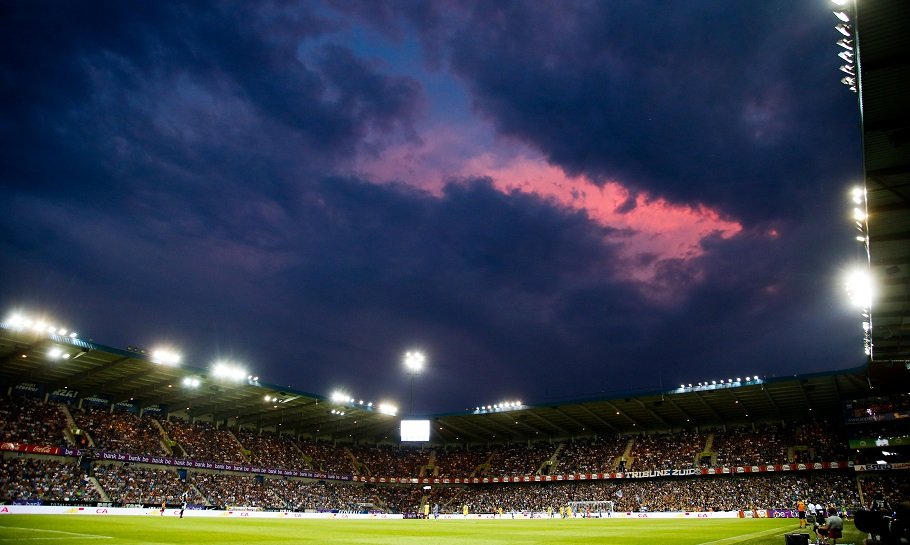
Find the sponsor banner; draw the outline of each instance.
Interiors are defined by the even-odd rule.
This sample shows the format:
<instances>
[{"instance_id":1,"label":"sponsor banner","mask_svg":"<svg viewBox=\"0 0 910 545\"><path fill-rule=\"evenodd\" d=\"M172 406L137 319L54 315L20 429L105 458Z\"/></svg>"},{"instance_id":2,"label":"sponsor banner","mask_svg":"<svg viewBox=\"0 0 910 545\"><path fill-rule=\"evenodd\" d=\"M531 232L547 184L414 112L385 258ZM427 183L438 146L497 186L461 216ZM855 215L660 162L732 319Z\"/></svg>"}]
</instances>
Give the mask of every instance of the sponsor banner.
<instances>
[{"instance_id":1,"label":"sponsor banner","mask_svg":"<svg viewBox=\"0 0 910 545\"><path fill-rule=\"evenodd\" d=\"M910 445L910 436L890 436L888 437L862 437L849 440L849 447L852 449L875 448L879 447L898 446L903 446Z\"/></svg>"},{"instance_id":2,"label":"sponsor banner","mask_svg":"<svg viewBox=\"0 0 910 545\"><path fill-rule=\"evenodd\" d=\"M132 413L138 413L138 408L134 404L122 401L114 404L114 410Z\"/></svg>"},{"instance_id":3,"label":"sponsor banner","mask_svg":"<svg viewBox=\"0 0 910 545\"><path fill-rule=\"evenodd\" d=\"M394 520L404 518L399 514L361 513L304 513L284 511L258 511L236 510L225 511L217 510L195 510L187 509L184 513L184 518L214 518L218 517L239 518L259 518L282 519L290 518L307 519L372 519L379 520L383 519ZM82 507L58 506L6 505L0 505L0 516L8 514L62 514L96 516L145 516L162 517L161 509L157 508ZM169 508L164 511L163 517L180 517L180 509Z\"/></svg>"},{"instance_id":4,"label":"sponsor banner","mask_svg":"<svg viewBox=\"0 0 910 545\"><path fill-rule=\"evenodd\" d=\"M161 415L165 413L165 407L159 404L155 404L142 409L142 413L144 414L157 415Z\"/></svg>"},{"instance_id":5,"label":"sponsor banner","mask_svg":"<svg viewBox=\"0 0 910 545\"><path fill-rule=\"evenodd\" d=\"M860 464L854 465L854 470L858 472L885 471L892 470L903 470L910 469L910 463L902 462L903 463L883 464Z\"/></svg>"},{"instance_id":6,"label":"sponsor banner","mask_svg":"<svg viewBox=\"0 0 910 545\"><path fill-rule=\"evenodd\" d=\"M28 445L20 443L5 442L0 444L0 450L39 454L57 455L61 455L63 449L57 447L45 446Z\"/></svg>"},{"instance_id":7,"label":"sponsor banner","mask_svg":"<svg viewBox=\"0 0 910 545\"><path fill-rule=\"evenodd\" d=\"M39 396L42 392L42 388L41 386L31 382L25 382L15 385L12 393L34 397Z\"/></svg>"},{"instance_id":8,"label":"sponsor banner","mask_svg":"<svg viewBox=\"0 0 910 545\"><path fill-rule=\"evenodd\" d=\"M77 399L78 395L77 391L64 388L60 388L55 390L49 394L49 400L57 402L71 403Z\"/></svg>"},{"instance_id":9,"label":"sponsor banner","mask_svg":"<svg viewBox=\"0 0 910 545\"><path fill-rule=\"evenodd\" d=\"M540 482L557 482L570 481L628 479L683 477L714 475L733 475L771 473L783 471L801 471L843 469L853 467L853 463L840 461L808 464L764 465L706 468L694 468L634 471L619 473L575 474L535 476L454 478L425 478L420 481L427 484L490 484ZM379 477L378 482L408 482L406 478ZM376 482L377 478L372 477L369 482Z\"/></svg>"},{"instance_id":10,"label":"sponsor banner","mask_svg":"<svg viewBox=\"0 0 910 545\"><path fill-rule=\"evenodd\" d=\"M83 398L83 404L86 404L97 407L108 407L110 401L106 398L95 395L94 395Z\"/></svg>"},{"instance_id":11,"label":"sponsor banner","mask_svg":"<svg viewBox=\"0 0 910 545\"><path fill-rule=\"evenodd\" d=\"M771 509L766 511L766 516L769 518L796 518L797 514L796 511L788 509Z\"/></svg>"}]
</instances>

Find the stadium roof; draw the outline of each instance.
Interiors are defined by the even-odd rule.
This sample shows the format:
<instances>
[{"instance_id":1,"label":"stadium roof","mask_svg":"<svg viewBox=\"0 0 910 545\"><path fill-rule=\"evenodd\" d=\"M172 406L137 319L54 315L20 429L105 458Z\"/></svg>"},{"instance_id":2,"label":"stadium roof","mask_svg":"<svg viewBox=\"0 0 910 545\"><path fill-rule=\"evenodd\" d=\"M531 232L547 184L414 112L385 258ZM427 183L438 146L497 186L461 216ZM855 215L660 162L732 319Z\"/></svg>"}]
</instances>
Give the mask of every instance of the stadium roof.
<instances>
[{"instance_id":1,"label":"stadium roof","mask_svg":"<svg viewBox=\"0 0 910 545\"><path fill-rule=\"evenodd\" d=\"M910 3L903 0L856 1L855 31L857 35L859 104L862 124L865 179L867 194L869 242L872 274L878 285L878 293L872 305L872 372L880 374L886 373L899 374L910 364L910 99L910 58L906 53L910 48L910 34L906 31L910 18Z\"/></svg>"},{"instance_id":2,"label":"stadium roof","mask_svg":"<svg viewBox=\"0 0 910 545\"><path fill-rule=\"evenodd\" d=\"M359 400L334 401L326 397L263 383L249 376L236 380L216 377L206 369L155 363L150 355L138 351L113 348L43 331L11 326L8 322L0 327L0 383L9 387L32 382L48 395L56 390L76 391L79 397L101 397L112 404L125 403L141 408L163 404L169 412L259 429L266 428L309 437L358 442L397 442L399 417L383 414ZM464 412L427 416L432 422L432 443L494 443L636 433L713 425L818 418L841 418L843 399L868 397L870 385L863 369L857 371L776 378L738 377L660 392L630 394L552 404L483 409L467 408ZM200 381L196 388L185 387L182 380L188 377Z\"/></svg>"}]
</instances>

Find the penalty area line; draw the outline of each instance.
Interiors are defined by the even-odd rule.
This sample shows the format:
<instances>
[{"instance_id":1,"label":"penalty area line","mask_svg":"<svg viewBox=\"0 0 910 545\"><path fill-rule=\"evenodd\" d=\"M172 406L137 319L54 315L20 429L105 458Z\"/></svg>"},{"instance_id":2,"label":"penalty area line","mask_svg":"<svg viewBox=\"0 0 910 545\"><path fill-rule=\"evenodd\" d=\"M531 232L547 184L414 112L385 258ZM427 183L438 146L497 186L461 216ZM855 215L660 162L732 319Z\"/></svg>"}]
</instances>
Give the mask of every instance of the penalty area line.
<instances>
[{"instance_id":1,"label":"penalty area line","mask_svg":"<svg viewBox=\"0 0 910 545\"><path fill-rule=\"evenodd\" d=\"M717 545L738 543L762 536L780 533L783 534L788 532L789 530L777 528L767 530L759 531L737 536L730 537L698 544L699 545Z\"/></svg>"}]
</instances>

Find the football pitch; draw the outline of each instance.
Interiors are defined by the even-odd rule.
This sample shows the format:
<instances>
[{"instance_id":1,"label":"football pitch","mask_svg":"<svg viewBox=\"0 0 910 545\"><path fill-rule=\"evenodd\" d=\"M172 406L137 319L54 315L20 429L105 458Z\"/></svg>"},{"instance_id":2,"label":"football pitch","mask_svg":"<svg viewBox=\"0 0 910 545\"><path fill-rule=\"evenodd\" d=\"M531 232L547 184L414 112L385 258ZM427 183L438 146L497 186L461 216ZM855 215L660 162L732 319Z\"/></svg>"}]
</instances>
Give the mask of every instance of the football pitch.
<instances>
[{"instance_id":1,"label":"football pitch","mask_svg":"<svg viewBox=\"0 0 910 545\"><path fill-rule=\"evenodd\" d=\"M796 519L632 520L602 519L484 520L296 520L193 518L122 516L11 515L0 518L0 544L99 545L179 544L196 545L288 544L293 543L380 545L406 544L439 545L579 544L784 545L786 533L798 531ZM861 543L863 536L847 521L840 544Z\"/></svg>"}]
</instances>

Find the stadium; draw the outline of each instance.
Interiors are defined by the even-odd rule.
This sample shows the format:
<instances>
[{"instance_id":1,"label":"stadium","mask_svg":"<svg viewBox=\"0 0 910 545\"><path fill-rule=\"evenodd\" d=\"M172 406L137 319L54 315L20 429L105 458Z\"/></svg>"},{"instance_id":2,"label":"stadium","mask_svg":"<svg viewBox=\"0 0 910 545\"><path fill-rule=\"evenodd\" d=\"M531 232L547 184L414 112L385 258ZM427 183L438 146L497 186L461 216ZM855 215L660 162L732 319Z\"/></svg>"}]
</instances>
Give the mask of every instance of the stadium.
<instances>
[{"instance_id":1,"label":"stadium","mask_svg":"<svg viewBox=\"0 0 910 545\"><path fill-rule=\"evenodd\" d=\"M462 411L410 419L386 401L354 398L343 392L313 393L276 385L228 362L209 369L181 363L177 354L152 349L108 346L85 338L44 315L10 314L0 326L0 411L3 415L0 431L0 543L58 542L71 543L484 543L780 543L796 532L814 541L815 506L844 513L847 523L839 543L860 543L872 532L853 526L852 515L877 504L895 507L910 497L910 341L910 150L906 141L910 76L906 58L908 3L899 1L857 2L842 18L848 60L843 83L858 95L866 186L857 195L856 227L878 289L874 302L862 302L856 326L864 335L866 363L857 369L781 377L719 375L658 390L547 404L526 400L501 400Z\"/></svg>"}]
</instances>

